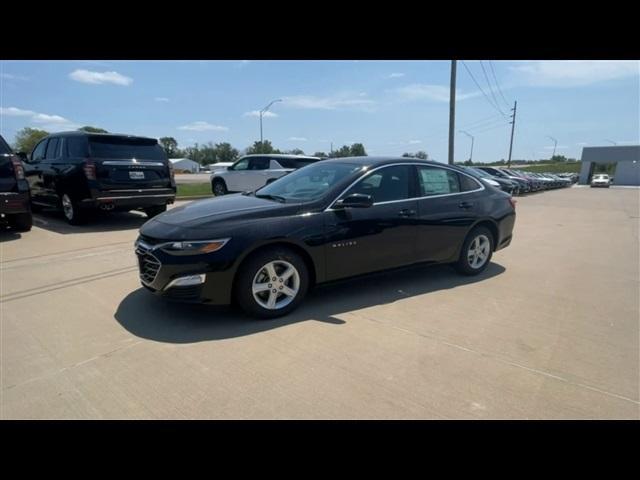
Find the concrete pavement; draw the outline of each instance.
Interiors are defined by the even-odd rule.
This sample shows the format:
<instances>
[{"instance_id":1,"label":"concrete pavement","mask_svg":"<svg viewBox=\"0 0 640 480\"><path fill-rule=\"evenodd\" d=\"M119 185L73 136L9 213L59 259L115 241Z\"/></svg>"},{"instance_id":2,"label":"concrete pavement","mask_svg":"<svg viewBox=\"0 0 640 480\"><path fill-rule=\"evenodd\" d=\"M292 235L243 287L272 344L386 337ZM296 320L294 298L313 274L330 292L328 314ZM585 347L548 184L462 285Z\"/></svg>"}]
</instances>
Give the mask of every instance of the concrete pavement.
<instances>
[{"instance_id":1,"label":"concrete pavement","mask_svg":"<svg viewBox=\"0 0 640 480\"><path fill-rule=\"evenodd\" d=\"M113 214L84 227L71 227L53 213L37 214L34 230L23 234L0 234L1 286L0 418L87 418L212 418L430 418L509 419L640 418L639 371L639 190L570 188L519 198L513 245L495 254L492 265L479 278L460 277L447 266L417 268L334 285L313 291L298 312L274 321L253 321L234 309L164 303L140 287L132 245L145 218L142 214Z\"/></svg>"}]
</instances>

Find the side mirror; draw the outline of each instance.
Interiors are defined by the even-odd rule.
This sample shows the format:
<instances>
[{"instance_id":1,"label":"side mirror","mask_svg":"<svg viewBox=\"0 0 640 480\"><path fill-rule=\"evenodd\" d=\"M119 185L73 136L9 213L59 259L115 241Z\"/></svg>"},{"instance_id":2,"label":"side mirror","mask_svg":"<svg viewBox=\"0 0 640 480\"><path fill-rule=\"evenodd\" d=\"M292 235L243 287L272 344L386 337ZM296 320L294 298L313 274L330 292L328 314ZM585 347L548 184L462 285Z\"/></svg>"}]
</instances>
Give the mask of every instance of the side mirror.
<instances>
[{"instance_id":1,"label":"side mirror","mask_svg":"<svg viewBox=\"0 0 640 480\"><path fill-rule=\"evenodd\" d=\"M336 202L335 207L340 208L368 208L373 206L373 200L372 196L364 194L359 194L355 193L357 194L352 194Z\"/></svg>"}]
</instances>

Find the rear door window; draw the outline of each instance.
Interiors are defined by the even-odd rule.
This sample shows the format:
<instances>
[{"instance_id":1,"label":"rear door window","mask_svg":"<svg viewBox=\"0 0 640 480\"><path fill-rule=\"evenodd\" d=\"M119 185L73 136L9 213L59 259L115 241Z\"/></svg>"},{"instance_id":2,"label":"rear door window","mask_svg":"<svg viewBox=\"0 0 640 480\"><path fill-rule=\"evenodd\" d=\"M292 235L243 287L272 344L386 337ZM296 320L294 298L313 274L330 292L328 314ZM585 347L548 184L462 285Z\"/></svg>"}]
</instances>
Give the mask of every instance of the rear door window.
<instances>
[{"instance_id":1,"label":"rear door window","mask_svg":"<svg viewBox=\"0 0 640 480\"><path fill-rule=\"evenodd\" d=\"M68 137L65 139L66 151L66 156L70 158L78 158L87 156L87 144L85 138L77 136L79 137Z\"/></svg>"},{"instance_id":2,"label":"rear door window","mask_svg":"<svg viewBox=\"0 0 640 480\"><path fill-rule=\"evenodd\" d=\"M111 136L95 136L89 138L89 143L90 153L92 157L106 159L128 159L155 160L166 161L166 155L163 149L153 140Z\"/></svg>"},{"instance_id":3,"label":"rear door window","mask_svg":"<svg viewBox=\"0 0 640 480\"><path fill-rule=\"evenodd\" d=\"M251 158L249 161L249 170L264 170L269 169L270 159L265 157L260 157L256 158Z\"/></svg>"},{"instance_id":4,"label":"rear door window","mask_svg":"<svg viewBox=\"0 0 640 480\"><path fill-rule=\"evenodd\" d=\"M48 143L46 150L45 159L54 159L58 157L59 138L51 138Z\"/></svg>"},{"instance_id":5,"label":"rear door window","mask_svg":"<svg viewBox=\"0 0 640 480\"><path fill-rule=\"evenodd\" d=\"M480 189L481 185L473 179L466 175L462 174L458 174L459 178L460 186L460 191L464 192L476 190Z\"/></svg>"},{"instance_id":6,"label":"rear door window","mask_svg":"<svg viewBox=\"0 0 640 480\"><path fill-rule=\"evenodd\" d=\"M48 142L48 139L45 139L38 144L33 151L31 159L32 162L38 162L44 160L46 146Z\"/></svg>"},{"instance_id":7,"label":"rear door window","mask_svg":"<svg viewBox=\"0 0 640 480\"><path fill-rule=\"evenodd\" d=\"M419 167L419 183L421 196L426 196L450 194L460 192L460 182L457 173L451 170L435 167Z\"/></svg>"}]
</instances>

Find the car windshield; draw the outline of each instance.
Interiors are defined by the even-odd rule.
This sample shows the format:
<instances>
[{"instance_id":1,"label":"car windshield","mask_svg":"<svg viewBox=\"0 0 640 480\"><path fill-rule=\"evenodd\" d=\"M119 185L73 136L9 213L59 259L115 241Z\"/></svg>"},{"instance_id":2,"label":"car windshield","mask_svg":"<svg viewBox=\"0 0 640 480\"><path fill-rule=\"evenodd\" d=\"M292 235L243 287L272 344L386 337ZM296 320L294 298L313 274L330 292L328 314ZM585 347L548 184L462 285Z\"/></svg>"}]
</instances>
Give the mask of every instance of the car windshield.
<instances>
[{"instance_id":1,"label":"car windshield","mask_svg":"<svg viewBox=\"0 0 640 480\"><path fill-rule=\"evenodd\" d=\"M471 173L483 178L491 178L491 175L490 175L486 172L482 170L471 167L468 167L467 170L469 170Z\"/></svg>"},{"instance_id":2,"label":"car windshield","mask_svg":"<svg viewBox=\"0 0 640 480\"><path fill-rule=\"evenodd\" d=\"M259 189L255 193L256 197L270 198L285 202L303 202L314 201L321 198L330 190L355 172L363 168L361 165L332 162L315 163L297 170Z\"/></svg>"}]
</instances>

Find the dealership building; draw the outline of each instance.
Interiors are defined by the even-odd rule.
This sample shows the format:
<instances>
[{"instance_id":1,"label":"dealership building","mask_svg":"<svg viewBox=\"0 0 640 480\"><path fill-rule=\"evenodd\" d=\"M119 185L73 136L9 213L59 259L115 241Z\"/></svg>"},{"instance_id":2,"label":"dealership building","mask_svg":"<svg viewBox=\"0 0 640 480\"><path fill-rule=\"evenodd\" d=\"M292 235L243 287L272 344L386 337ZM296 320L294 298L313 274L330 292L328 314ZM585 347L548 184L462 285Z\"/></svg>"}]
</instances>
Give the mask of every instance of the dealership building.
<instances>
[{"instance_id":1,"label":"dealership building","mask_svg":"<svg viewBox=\"0 0 640 480\"><path fill-rule=\"evenodd\" d=\"M579 178L579 184L589 184L594 173L598 173L601 170L597 166L611 167L607 171L612 172L613 180L612 185L623 185L640 186L640 145L634 145L632 146L616 146L584 147L582 153L581 162L581 170Z\"/></svg>"}]
</instances>

